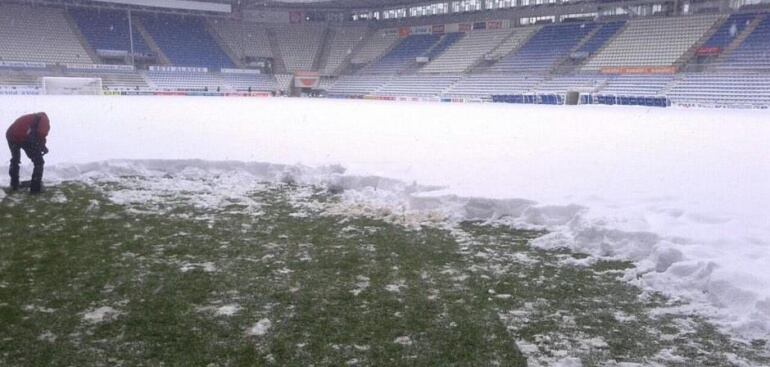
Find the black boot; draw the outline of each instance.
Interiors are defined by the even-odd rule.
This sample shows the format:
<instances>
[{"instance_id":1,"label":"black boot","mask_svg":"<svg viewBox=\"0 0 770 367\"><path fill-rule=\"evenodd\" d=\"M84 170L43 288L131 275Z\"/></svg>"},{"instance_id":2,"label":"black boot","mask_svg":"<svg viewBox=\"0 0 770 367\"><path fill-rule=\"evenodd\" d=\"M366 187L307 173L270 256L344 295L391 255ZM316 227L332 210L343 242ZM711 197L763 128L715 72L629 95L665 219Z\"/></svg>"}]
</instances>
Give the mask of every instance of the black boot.
<instances>
[{"instance_id":1,"label":"black boot","mask_svg":"<svg viewBox=\"0 0 770 367\"><path fill-rule=\"evenodd\" d=\"M19 169L20 171L19 165L15 165L12 163L10 167L9 173L10 175L10 182L11 190L16 192L19 188L20 183L19 180Z\"/></svg>"},{"instance_id":2,"label":"black boot","mask_svg":"<svg viewBox=\"0 0 770 367\"><path fill-rule=\"evenodd\" d=\"M30 192L34 194L39 194L42 190L42 179L44 168L44 163L42 159L33 161L35 163L32 176L32 179L30 183Z\"/></svg>"}]
</instances>

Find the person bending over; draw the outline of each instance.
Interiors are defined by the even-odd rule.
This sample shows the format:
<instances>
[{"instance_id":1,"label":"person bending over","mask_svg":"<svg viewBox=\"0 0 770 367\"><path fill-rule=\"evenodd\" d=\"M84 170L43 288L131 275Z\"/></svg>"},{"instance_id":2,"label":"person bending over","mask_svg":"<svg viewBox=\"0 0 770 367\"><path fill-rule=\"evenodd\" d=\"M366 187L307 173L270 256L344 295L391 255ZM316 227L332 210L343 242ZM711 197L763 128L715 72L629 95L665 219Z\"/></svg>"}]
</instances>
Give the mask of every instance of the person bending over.
<instances>
[{"instance_id":1,"label":"person bending over","mask_svg":"<svg viewBox=\"0 0 770 367\"><path fill-rule=\"evenodd\" d=\"M14 191L18 190L20 185L19 176L21 157L21 151L22 149L34 165L30 187L31 193L40 193L42 188L42 179L44 167L44 161L43 156L49 152L46 146L48 134L50 130L50 122L48 116L43 112L25 115L19 118L11 125L7 131L6 136L11 153L10 167L9 171L11 182L11 189Z\"/></svg>"}]
</instances>

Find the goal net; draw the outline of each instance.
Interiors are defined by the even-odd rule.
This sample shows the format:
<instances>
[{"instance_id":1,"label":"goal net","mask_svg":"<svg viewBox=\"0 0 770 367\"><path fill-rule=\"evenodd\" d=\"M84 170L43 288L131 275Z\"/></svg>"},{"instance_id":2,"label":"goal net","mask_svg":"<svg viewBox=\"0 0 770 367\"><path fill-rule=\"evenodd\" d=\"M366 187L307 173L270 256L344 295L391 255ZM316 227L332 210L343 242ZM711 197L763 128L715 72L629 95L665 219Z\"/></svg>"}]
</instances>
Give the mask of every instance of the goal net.
<instances>
[{"instance_id":1,"label":"goal net","mask_svg":"<svg viewBox=\"0 0 770 367\"><path fill-rule=\"evenodd\" d=\"M87 78L65 77L42 77L42 83L43 93L49 95L100 95L103 93L102 86L102 78Z\"/></svg>"}]
</instances>

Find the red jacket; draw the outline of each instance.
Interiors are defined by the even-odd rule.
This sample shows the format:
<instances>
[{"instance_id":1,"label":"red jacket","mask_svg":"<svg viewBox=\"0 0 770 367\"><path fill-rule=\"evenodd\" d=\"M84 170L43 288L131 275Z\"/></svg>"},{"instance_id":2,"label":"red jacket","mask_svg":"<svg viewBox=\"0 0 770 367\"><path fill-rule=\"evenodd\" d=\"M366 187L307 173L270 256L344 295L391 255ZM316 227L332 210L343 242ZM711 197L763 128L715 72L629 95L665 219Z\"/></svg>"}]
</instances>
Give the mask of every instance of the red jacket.
<instances>
[{"instance_id":1,"label":"red jacket","mask_svg":"<svg viewBox=\"0 0 770 367\"><path fill-rule=\"evenodd\" d=\"M7 130L6 137L9 143L17 144L20 145L29 142L37 141L38 144L45 146L47 136L50 130L50 122L48 117L45 113L41 112L42 113L24 115L16 120ZM38 114L40 118L37 129L37 137L33 136L32 132L32 128Z\"/></svg>"}]
</instances>

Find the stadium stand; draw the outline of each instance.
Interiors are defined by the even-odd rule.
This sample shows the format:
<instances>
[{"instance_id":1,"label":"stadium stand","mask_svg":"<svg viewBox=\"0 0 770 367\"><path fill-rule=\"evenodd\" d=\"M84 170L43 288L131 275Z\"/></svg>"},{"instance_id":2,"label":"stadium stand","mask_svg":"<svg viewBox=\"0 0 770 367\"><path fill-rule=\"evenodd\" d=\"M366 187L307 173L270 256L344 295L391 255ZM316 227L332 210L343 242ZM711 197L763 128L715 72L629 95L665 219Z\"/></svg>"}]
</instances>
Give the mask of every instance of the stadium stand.
<instances>
[{"instance_id":1,"label":"stadium stand","mask_svg":"<svg viewBox=\"0 0 770 367\"><path fill-rule=\"evenodd\" d=\"M770 69L770 58L768 58L770 47L770 18L762 14L756 27L737 48L725 55L716 68L720 70L765 70Z\"/></svg>"},{"instance_id":2,"label":"stadium stand","mask_svg":"<svg viewBox=\"0 0 770 367\"><path fill-rule=\"evenodd\" d=\"M258 74L248 74L226 73L222 73L221 76L225 85L229 86L232 89L238 91L253 91L251 92L262 91L271 92L277 90L278 86L276 80L272 75Z\"/></svg>"},{"instance_id":3,"label":"stadium stand","mask_svg":"<svg viewBox=\"0 0 770 367\"><path fill-rule=\"evenodd\" d=\"M599 28L595 34L580 47L578 48L577 53L584 53L589 57L593 55L608 43L609 40L613 37L625 26L626 22L624 21L615 21L602 24L599 25Z\"/></svg>"},{"instance_id":4,"label":"stadium stand","mask_svg":"<svg viewBox=\"0 0 770 367\"><path fill-rule=\"evenodd\" d=\"M94 50L123 51L127 52L131 50L131 39L127 12L123 11L103 9L74 8L69 10L69 14L75 21L81 32ZM134 28L133 35L133 48L135 53L144 54L152 54L144 39L138 31Z\"/></svg>"},{"instance_id":5,"label":"stadium stand","mask_svg":"<svg viewBox=\"0 0 770 367\"><path fill-rule=\"evenodd\" d=\"M216 73L192 72L176 72L154 71L148 71L146 75L151 86L159 89L171 91L192 91L209 90L213 91L219 88L221 89L226 87L224 82Z\"/></svg>"},{"instance_id":6,"label":"stadium stand","mask_svg":"<svg viewBox=\"0 0 770 367\"><path fill-rule=\"evenodd\" d=\"M286 66L287 72L302 71L309 71L313 69L313 62L320 49L324 32L324 28L316 25L291 25L289 26L279 26L273 27L279 43L281 55Z\"/></svg>"},{"instance_id":7,"label":"stadium stand","mask_svg":"<svg viewBox=\"0 0 770 367\"><path fill-rule=\"evenodd\" d=\"M218 91L246 91L250 89L255 92L258 91L274 91L277 86L275 79L272 75L248 74L222 73L186 72L148 71L146 74L148 80L153 87L164 90L171 91Z\"/></svg>"},{"instance_id":8,"label":"stadium stand","mask_svg":"<svg viewBox=\"0 0 770 367\"><path fill-rule=\"evenodd\" d=\"M756 16L755 14L732 14L720 27L702 46L703 47L708 48L715 47L723 50L741 33L746 29L749 24L753 21Z\"/></svg>"},{"instance_id":9,"label":"stadium stand","mask_svg":"<svg viewBox=\"0 0 770 367\"><path fill-rule=\"evenodd\" d=\"M379 60L376 61L364 68L360 73L367 74L395 74L414 63L417 57L425 55L442 37L435 35L412 35L405 38L388 53Z\"/></svg>"},{"instance_id":10,"label":"stadium stand","mask_svg":"<svg viewBox=\"0 0 770 367\"><path fill-rule=\"evenodd\" d=\"M396 44L399 40L397 31L393 29L382 29L378 31L370 38L366 42L362 47L351 59L351 63L360 65L367 64L379 58Z\"/></svg>"},{"instance_id":11,"label":"stadium stand","mask_svg":"<svg viewBox=\"0 0 770 367\"><path fill-rule=\"evenodd\" d=\"M516 29L512 35L488 54L489 58L498 60L516 50L524 44L534 33L538 32L542 28L539 26L532 26L520 29Z\"/></svg>"},{"instance_id":12,"label":"stadium stand","mask_svg":"<svg viewBox=\"0 0 770 367\"><path fill-rule=\"evenodd\" d=\"M29 61L51 63L94 63L87 51L67 22L66 15L63 9L40 6L33 7L6 3L0 3L0 60L11 61Z\"/></svg>"},{"instance_id":13,"label":"stadium stand","mask_svg":"<svg viewBox=\"0 0 770 367\"><path fill-rule=\"evenodd\" d=\"M69 77L84 77L82 78L92 77L101 78L103 87L109 90L146 90L149 86L147 82L138 72L134 71L106 70L93 71L89 70L68 69L60 75L62 76Z\"/></svg>"},{"instance_id":14,"label":"stadium stand","mask_svg":"<svg viewBox=\"0 0 770 367\"><path fill-rule=\"evenodd\" d=\"M460 39L443 53L434 59L420 71L424 73L461 73L466 71L471 67L478 63L486 54L490 52L499 45L512 34L512 29L501 29L499 30L494 30L474 31L469 33L464 37Z\"/></svg>"},{"instance_id":15,"label":"stadium stand","mask_svg":"<svg viewBox=\"0 0 770 367\"><path fill-rule=\"evenodd\" d=\"M141 18L142 23L154 40L174 66L189 67L205 67L215 71L224 68L231 68L236 67L208 32L205 20L199 17L186 17L168 14L143 14Z\"/></svg>"},{"instance_id":16,"label":"stadium stand","mask_svg":"<svg viewBox=\"0 0 770 367\"><path fill-rule=\"evenodd\" d=\"M373 94L381 96L403 96L426 97L437 97L443 94L443 92L455 83L461 77L458 75L405 75L391 80L379 89Z\"/></svg>"},{"instance_id":17,"label":"stadium stand","mask_svg":"<svg viewBox=\"0 0 770 367\"><path fill-rule=\"evenodd\" d=\"M667 94L672 101L682 104L686 104L706 106L725 106L764 107L770 106L770 75L755 73L689 73L683 75L681 79L675 84Z\"/></svg>"},{"instance_id":18,"label":"stadium stand","mask_svg":"<svg viewBox=\"0 0 770 367\"><path fill-rule=\"evenodd\" d=\"M0 69L0 85L7 87L40 87L40 78L46 74L44 71L28 70L12 70L8 69L6 70Z\"/></svg>"},{"instance_id":19,"label":"stadium stand","mask_svg":"<svg viewBox=\"0 0 770 367\"><path fill-rule=\"evenodd\" d=\"M586 71L596 71L606 67L642 67L671 66L702 38L706 33L720 18L716 15L669 18L636 19L629 21L627 27L610 42L607 46L588 62L582 69Z\"/></svg>"},{"instance_id":20,"label":"stadium stand","mask_svg":"<svg viewBox=\"0 0 770 367\"><path fill-rule=\"evenodd\" d=\"M351 55L354 49L364 38L368 29L363 27L338 27L330 29L331 35L327 51L328 55L324 66L321 71L323 75L334 75L348 56Z\"/></svg>"},{"instance_id":21,"label":"stadium stand","mask_svg":"<svg viewBox=\"0 0 770 367\"><path fill-rule=\"evenodd\" d=\"M385 75L357 75L353 76L341 76L328 90L328 94L331 96L363 96L372 94L385 85L392 77Z\"/></svg>"},{"instance_id":22,"label":"stadium stand","mask_svg":"<svg viewBox=\"0 0 770 367\"><path fill-rule=\"evenodd\" d=\"M103 87L109 90L134 90L138 88L143 90L149 87L144 78L137 71L107 70L67 69L61 70L57 68L55 69L40 68L38 69L10 70L0 70L0 85L22 87L41 87L41 78L51 76L58 77L101 78Z\"/></svg>"},{"instance_id":23,"label":"stadium stand","mask_svg":"<svg viewBox=\"0 0 770 367\"><path fill-rule=\"evenodd\" d=\"M598 75L575 75L571 76L556 76L543 82L536 86L535 92L539 94L552 94L565 95L569 91L576 91L586 93L594 93L604 86L608 79L606 76Z\"/></svg>"},{"instance_id":24,"label":"stadium stand","mask_svg":"<svg viewBox=\"0 0 770 367\"><path fill-rule=\"evenodd\" d=\"M290 74L275 74L274 76L276 80L278 90L281 91L286 92L286 91L290 90L292 82L293 82L294 76Z\"/></svg>"},{"instance_id":25,"label":"stadium stand","mask_svg":"<svg viewBox=\"0 0 770 367\"><path fill-rule=\"evenodd\" d=\"M568 57L573 49L578 46L579 42L584 38L596 27L596 23L578 23L574 24L552 25L544 26L516 51L502 59L489 70L496 72L546 72L553 68L557 62Z\"/></svg>"},{"instance_id":26,"label":"stadium stand","mask_svg":"<svg viewBox=\"0 0 770 367\"><path fill-rule=\"evenodd\" d=\"M41 86L41 78L48 76L101 78L105 89L113 91L232 92L292 91L293 71L318 70L323 76L320 89L334 97L478 99L515 103L563 103L568 91L580 92L583 103L661 106L673 104L709 106L770 107L770 17L765 9L704 15L637 17L633 19L539 25L439 34L415 34L402 38L404 28L375 29L372 24L261 24L217 17L149 13L145 10L135 12L134 50L141 55L160 50L157 59L143 58L137 69L92 64L122 61L115 57L97 59L98 50L126 51L130 50L127 11L81 5L67 8L2 2L0 6L0 93L37 93ZM210 72L162 68L145 69L155 61L176 66L209 68ZM234 68L257 67L271 74L258 74L254 71L218 72L222 68ZM273 69L260 63L262 59L273 58ZM428 57L429 63L417 62L419 57ZM356 74L335 77L345 71Z\"/></svg>"},{"instance_id":27,"label":"stadium stand","mask_svg":"<svg viewBox=\"0 0 770 367\"><path fill-rule=\"evenodd\" d=\"M465 97L487 97L493 95L504 95L530 93L544 78L542 75L516 74L471 74L464 77L459 80L444 93L445 96L462 98Z\"/></svg>"},{"instance_id":28,"label":"stadium stand","mask_svg":"<svg viewBox=\"0 0 770 367\"><path fill-rule=\"evenodd\" d=\"M220 37L231 50L242 60L250 58L264 57L268 58L273 57L266 29L264 25L250 22L214 19L210 21L212 29L218 33Z\"/></svg>"},{"instance_id":29,"label":"stadium stand","mask_svg":"<svg viewBox=\"0 0 770 367\"><path fill-rule=\"evenodd\" d=\"M428 60L432 60L436 58L445 52L449 48L458 41L462 39L465 35L465 33L453 32L454 33L449 33L441 37L440 41L435 45L424 55Z\"/></svg>"},{"instance_id":30,"label":"stadium stand","mask_svg":"<svg viewBox=\"0 0 770 367\"><path fill-rule=\"evenodd\" d=\"M674 80L674 75L618 75L608 78L604 87L598 92L603 95L620 96L661 96Z\"/></svg>"}]
</instances>

